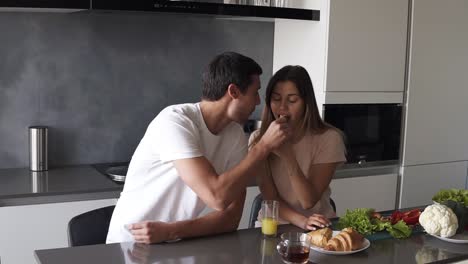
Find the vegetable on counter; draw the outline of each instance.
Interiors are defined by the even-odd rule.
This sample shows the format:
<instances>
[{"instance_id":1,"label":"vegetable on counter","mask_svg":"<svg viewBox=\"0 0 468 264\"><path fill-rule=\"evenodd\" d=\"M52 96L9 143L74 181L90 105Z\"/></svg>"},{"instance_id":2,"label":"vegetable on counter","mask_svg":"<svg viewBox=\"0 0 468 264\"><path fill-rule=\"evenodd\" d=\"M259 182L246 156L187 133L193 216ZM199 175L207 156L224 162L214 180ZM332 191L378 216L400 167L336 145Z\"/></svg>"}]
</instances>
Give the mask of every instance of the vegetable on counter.
<instances>
[{"instance_id":1,"label":"vegetable on counter","mask_svg":"<svg viewBox=\"0 0 468 264\"><path fill-rule=\"evenodd\" d=\"M338 228L342 229L347 227L351 227L362 235L368 235L385 230L392 236L399 239L409 237L413 233L411 229L403 219L403 215L407 219L415 220L413 219L419 218L420 211L416 209L419 213L414 210L404 213L397 211L397 214L401 214L401 218L392 222L392 218L387 218L383 217L378 213L374 212L374 209L366 208L359 208L352 210L347 210L345 215L339 218L338 224Z\"/></svg>"},{"instance_id":2,"label":"vegetable on counter","mask_svg":"<svg viewBox=\"0 0 468 264\"><path fill-rule=\"evenodd\" d=\"M396 210L392 213L391 218L390 220L392 224L395 224L401 220L402 220L408 225L414 225L418 223L419 221L419 217L421 213L422 212L418 209L414 209L406 212L401 212L397 210Z\"/></svg>"},{"instance_id":3,"label":"vegetable on counter","mask_svg":"<svg viewBox=\"0 0 468 264\"><path fill-rule=\"evenodd\" d=\"M458 227L458 222L457 218L455 214L451 209L446 206L442 204L434 204L426 207L424 211L420 215L419 221L421 225L425 230L429 234L438 236L443 237L450 237L454 235Z\"/></svg>"},{"instance_id":4,"label":"vegetable on counter","mask_svg":"<svg viewBox=\"0 0 468 264\"><path fill-rule=\"evenodd\" d=\"M455 214L457 218L458 222L458 227L456 233L458 234L463 233L466 228L468 228L468 209L463 203L450 200L443 202L443 206L444 205L451 209Z\"/></svg>"},{"instance_id":5,"label":"vegetable on counter","mask_svg":"<svg viewBox=\"0 0 468 264\"><path fill-rule=\"evenodd\" d=\"M441 203L451 200L452 201L459 202L464 204L464 206L468 206L468 190L460 189L442 189L437 193L433 196L432 200L436 202Z\"/></svg>"}]
</instances>

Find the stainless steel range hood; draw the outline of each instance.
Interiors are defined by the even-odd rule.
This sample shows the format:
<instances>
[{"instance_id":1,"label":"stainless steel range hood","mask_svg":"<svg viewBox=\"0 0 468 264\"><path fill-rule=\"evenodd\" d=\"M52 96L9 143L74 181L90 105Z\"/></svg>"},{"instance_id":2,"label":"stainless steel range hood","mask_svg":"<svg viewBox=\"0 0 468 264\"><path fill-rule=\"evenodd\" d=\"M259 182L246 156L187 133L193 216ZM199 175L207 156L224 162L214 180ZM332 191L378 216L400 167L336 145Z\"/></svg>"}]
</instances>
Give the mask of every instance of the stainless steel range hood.
<instances>
[{"instance_id":1,"label":"stainless steel range hood","mask_svg":"<svg viewBox=\"0 0 468 264\"><path fill-rule=\"evenodd\" d=\"M277 18L290 19L311 20L320 21L320 11L316 10L292 8L287 7L289 1L285 0L193 0L189 1L169 0L141 0L137 1L125 0L91 0L91 10L97 11L101 10L106 11L134 11L155 12L174 13L211 15L220 16L238 17L261 18Z\"/></svg>"},{"instance_id":2,"label":"stainless steel range hood","mask_svg":"<svg viewBox=\"0 0 468 264\"><path fill-rule=\"evenodd\" d=\"M0 0L0 11L41 12L73 12L85 10L86 11L131 11L150 12L169 13L211 15L223 17L230 17L252 19L266 20L278 18L287 19L312 20L320 21L320 11L307 9L293 8L288 7L289 1L297 1L295 0L187 0L183 1L175 0L81 0Z\"/></svg>"}]
</instances>

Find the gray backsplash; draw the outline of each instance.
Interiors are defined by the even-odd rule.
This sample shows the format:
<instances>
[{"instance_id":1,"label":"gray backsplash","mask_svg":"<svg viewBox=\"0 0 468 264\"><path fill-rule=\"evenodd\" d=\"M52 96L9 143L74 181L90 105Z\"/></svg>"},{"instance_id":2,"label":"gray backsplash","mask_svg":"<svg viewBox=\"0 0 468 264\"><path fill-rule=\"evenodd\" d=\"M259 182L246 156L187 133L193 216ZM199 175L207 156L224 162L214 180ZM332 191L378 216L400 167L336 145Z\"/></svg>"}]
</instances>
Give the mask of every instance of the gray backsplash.
<instances>
[{"instance_id":1,"label":"gray backsplash","mask_svg":"<svg viewBox=\"0 0 468 264\"><path fill-rule=\"evenodd\" d=\"M272 74L273 42L274 25L270 22L260 22L229 20L210 17L199 17L179 15L133 13L74 13L70 14L50 13L12 13L0 12L0 168L28 167L28 145L27 128L31 125L49 125L49 167L106 162L126 161L130 159L148 124L160 110L171 104L199 101L201 90L201 71L212 57L223 51L236 51L252 57L260 63L264 70L262 81L263 88ZM252 117L259 117L263 106L258 106Z\"/></svg>"}]
</instances>

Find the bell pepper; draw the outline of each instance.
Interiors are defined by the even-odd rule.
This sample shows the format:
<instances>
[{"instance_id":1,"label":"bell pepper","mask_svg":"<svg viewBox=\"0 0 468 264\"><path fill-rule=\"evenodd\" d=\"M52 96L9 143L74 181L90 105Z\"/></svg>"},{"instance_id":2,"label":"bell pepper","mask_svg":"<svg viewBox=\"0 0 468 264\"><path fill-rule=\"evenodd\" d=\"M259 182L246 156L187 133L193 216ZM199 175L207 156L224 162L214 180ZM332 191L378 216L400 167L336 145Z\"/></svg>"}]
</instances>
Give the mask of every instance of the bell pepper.
<instances>
[{"instance_id":1,"label":"bell pepper","mask_svg":"<svg viewBox=\"0 0 468 264\"><path fill-rule=\"evenodd\" d=\"M402 220L403 214L403 213L397 210L396 210L391 214L390 221L392 225L397 223L398 221Z\"/></svg>"},{"instance_id":2,"label":"bell pepper","mask_svg":"<svg viewBox=\"0 0 468 264\"><path fill-rule=\"evenodd\" d=\"M414 225L418 223L419 221L419 217L421 213L422 212L418 209L414 209L403 213L402 218L402 219L406 224L410 225Z\"/></svg>"}]
</instances>

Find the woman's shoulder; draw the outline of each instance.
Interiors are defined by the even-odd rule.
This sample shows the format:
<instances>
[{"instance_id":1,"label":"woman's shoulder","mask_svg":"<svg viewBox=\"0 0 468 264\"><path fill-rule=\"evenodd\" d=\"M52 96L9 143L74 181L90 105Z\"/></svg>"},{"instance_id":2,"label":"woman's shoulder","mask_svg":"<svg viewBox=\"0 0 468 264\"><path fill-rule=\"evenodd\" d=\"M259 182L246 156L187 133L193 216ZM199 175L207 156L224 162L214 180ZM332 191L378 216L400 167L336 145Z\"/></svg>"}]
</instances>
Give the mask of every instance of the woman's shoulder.
<instances>
[{"instance_id":1,"label":"woman's shoulder","mask_svg":"<svg viewBox=\"0 0 468 264\"><path fill-rule=\"evenodd\" d=\"M330 128L326 128L324 131L316 132L312 132L309 134L309 138L313 139L314 141L325 142L343 142L343 135L341 131L333 127L328 127Z\"/></svg>"}]
</instances>

